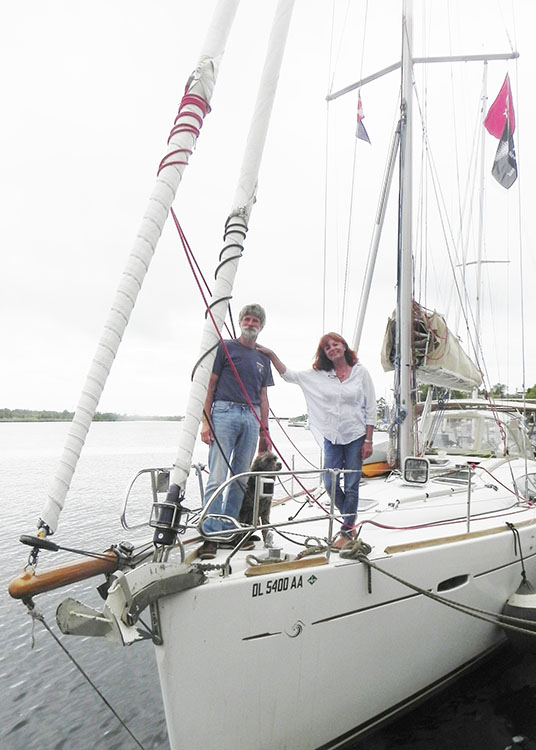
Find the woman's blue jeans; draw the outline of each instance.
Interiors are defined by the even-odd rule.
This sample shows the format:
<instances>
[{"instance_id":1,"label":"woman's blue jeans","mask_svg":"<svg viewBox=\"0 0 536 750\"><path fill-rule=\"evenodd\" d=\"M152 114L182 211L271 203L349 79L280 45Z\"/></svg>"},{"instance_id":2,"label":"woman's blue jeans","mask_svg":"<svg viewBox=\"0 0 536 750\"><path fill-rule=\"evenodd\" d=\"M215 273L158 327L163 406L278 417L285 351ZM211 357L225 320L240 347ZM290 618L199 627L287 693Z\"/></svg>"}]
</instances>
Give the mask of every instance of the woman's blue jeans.
<instances>
[{"instance_id":1,"label":"woman's blue jeans","mask_svg":"<svg viewBox=\"0 0 536 750\"><path fill-rule=\"evenodd\" d=\"M250 409L249 405L227 401L218 400L213 403L211 415L214 432L216 438L210 446L208 463L209 477L204 493L204 504L208 501L216 490L228 477L230 463L232 476L249 470L256 450L259 433L259 423ZM213 514L224 514L238 519L247 479L230 483L225 493L220 493L211 505L209 512ZM228 522L223 522L217 519L209 519L203 523L203 530L213 532L228 528L233 529L237 527ZM257 413L260 414L260 407L256 407Z\"/></svg>"},{"instance_id":2,"label":"woman's blue jeans","mask_svg":"<svg viewBox=\"0 0 536 750\"><path fill-rule=\"evenodd\" d=\"M333 444L328 439L324 438L324 469L336 469L353 470L349 473L344 474L344 491L341 486L340 474L335 477L335 494L334 498L335 506L342 516L343 520L341 531L348 534L355 525L358 505L359 483L361 478L362 460L362 447L366 436L363 436L345 445ZM333 475L329 472L324 472L323 480L327 492L331 499L333 487Z\"/></svg>"}]
</instances>

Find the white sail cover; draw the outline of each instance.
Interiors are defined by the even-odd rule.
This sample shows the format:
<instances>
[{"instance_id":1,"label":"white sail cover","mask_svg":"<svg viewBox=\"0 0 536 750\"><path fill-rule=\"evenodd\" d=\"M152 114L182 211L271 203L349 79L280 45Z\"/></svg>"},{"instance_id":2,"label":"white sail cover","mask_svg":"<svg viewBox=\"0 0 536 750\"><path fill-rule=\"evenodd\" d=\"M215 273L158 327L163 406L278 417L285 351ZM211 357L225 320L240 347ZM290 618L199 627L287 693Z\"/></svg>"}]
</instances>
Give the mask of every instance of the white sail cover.
<instances>
[{"instance_id":1,"label":"white sail cover","mask_svg":"<svg viewBox=\"0 0 536 750\"><path fill-rule=\"evenodd\" d=\"M482 377L478 368L464 351L458 339L448 328L444 316L436 312L430 312L414 302L413 330L412 334L413 342L414 361L416 365L416 375L418 382L456 390L469 391L481 385ZM396 313L388 321L382 347L381 360L384 371L394 370L396 327Z\"/></svg>"},{"instance_id":2,"label":"white sail cover","mask_svg":"<svg viewBox=\"0 0 536 750\"><path fill-rule=\"evenodd\" d=\"M108 316L84 385L63 450L50 486L40 520L53 534L57 525L81 451L120 343L155 250L177 190L194 149L204 117L209 110L219 66L236 12L239 0L220 0L214 12L197 66L189 78L168 142L166 157L162 159L155 184Z\"/></svg>"}]
</instances>

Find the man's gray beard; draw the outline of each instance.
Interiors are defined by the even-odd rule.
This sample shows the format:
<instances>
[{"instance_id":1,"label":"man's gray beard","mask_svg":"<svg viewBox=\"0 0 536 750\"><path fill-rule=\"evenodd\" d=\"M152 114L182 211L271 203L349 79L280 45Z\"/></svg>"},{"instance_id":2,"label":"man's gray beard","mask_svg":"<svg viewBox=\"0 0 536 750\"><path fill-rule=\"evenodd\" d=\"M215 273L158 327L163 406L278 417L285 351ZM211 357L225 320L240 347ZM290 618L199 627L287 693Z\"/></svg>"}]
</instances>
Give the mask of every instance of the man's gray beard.
<instances>
[{"instance_id":1,"label":"man's gray beard","mask_svg":"<svg viewBox=\"0 0 536 750\"><path fill-rule=\"evenodd\" d=\"M251 327L241 326L241 332L244 337L249 340L254 340L257 338L259 331L257 328Z\"/></svg>"}]
</instances>

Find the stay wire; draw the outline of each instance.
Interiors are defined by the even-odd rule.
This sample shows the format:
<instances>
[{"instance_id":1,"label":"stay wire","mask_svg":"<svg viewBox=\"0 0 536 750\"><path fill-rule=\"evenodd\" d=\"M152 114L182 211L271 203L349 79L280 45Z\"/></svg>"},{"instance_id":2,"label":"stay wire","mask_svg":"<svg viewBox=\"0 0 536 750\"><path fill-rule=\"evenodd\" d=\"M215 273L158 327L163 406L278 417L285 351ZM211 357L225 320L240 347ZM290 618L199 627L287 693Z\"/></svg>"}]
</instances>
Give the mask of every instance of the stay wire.
<instances>
[{"instance_id":1,"label":"stay wire","mask_svg":"<svg viewBox=\"0 0 536 750\"><path fill-rule=\"evenodd\" d=\"M92 680L82 667L63 644L47 623L43 614L36 607L32 599L25 601L30 615L34 620L38 620L45 628L64 652L66 655L90 685L134 741L141 750L146 750L144 745L138 739Z\"/></svg>"},{"instance_id":2,"label":"stay wire","mask_svg":"<svg viewBox=\"0 0 536 750\"><path fill-rule=\"evenodd\" d=\"M194 263L186 249L187 245L186 239L172 207L170 210L187 256L189 264L205 304L207 314L211 319L215 330L220 340L221 345L231 368L238 385L243 394L250 409L265 436L271 443L275 451L287 469L291 471L290 466L280 451L274 443L259 417L245 388L220 331L212 314L211 308L201 284L196 274L194 267ZM296 476L296 482L323 511L328 512L317 500ZM214 431L211 426L213 436Z\"/></svg>"},{"instance_id":3,"label":"stay wire","mask_svg":"<svg viewBox=\"0 0 536 750\"><path fill-rule=\"evenodd\" d=\"M348 222L346 242L346 249L344 271L341 310L341 319L340 330L344 331L344 325L349 284L350 265L350 261L352 245L352 223L354 208L356 188L357 158L358 139L357 130L354 139L352 171L348 216ZM368 0L365 5L361 53L359 79L363 78L363 69L365 49L365 42L367 30L368 4ZM360 88L358 91L358 108L360 99Z\"/></svg>"},{"instance_id":4,"label":"stay wire","mask_svg":"<svg viewBox=\"0 0 536 750\"><path fill-rule=\"evenodd\" d=\"M212 298L212 292L205 278L178 219L172 206L170 210L188 262L203 298L206 308L208 304L203 292L199 280L200 276L208 293ZM228 306L228 310L231 322L231 327L231 331L225 322L224 324L228 333L232 338L236 338L236 333L230 303L229 301Z\"/></svg>"}]
</instances>

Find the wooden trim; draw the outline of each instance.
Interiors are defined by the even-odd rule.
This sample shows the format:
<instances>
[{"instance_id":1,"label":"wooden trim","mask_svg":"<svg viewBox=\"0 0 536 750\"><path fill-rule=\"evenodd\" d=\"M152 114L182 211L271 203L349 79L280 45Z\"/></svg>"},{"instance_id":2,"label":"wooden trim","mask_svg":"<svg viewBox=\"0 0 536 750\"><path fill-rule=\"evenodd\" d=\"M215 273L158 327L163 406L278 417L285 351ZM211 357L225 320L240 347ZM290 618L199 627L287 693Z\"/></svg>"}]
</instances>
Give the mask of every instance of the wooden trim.
<instances>
[{"instance_id":1,"label":"wooden trim","mask_svg":"<svg viewBox=\"0 0 536 750\"><path fill-rule=\"evenodd\" d=\"M245 570L245 575L249 577L254 576L273 574L285 571L293 570L327 564L327 558L323 556L311 556L284 562L260 564L251 566Z\"/></svg>"},{"instance_id":2,"label":"wooden trim","mask_svg":"<svg viewBox=\"0 0 536 750\"><path fill-rule=\"evenodd\" d=\"M481 537L492 535L509 531L505 525L500 527L445 537L441 537L436 539L431 539L397 545L392 545L385 548L384 553L391 554L439 545L453 543ZM516 524L516 528L524 527L536 524L536 520L530 520Z\"/></svg>"},{"instance_id":3,"label":"wooden trim","mask_svg":"<svg viewBox=\"0 0 536 750\"><path fill-rule=\"evenodd\" d=\"M30 569L23 571L21 575L10 583L8 589L9 593L13 598L20 599L28 597L80 581L101 574L114 572L118 567L118 556L110 550L105 552L106 558L93 558L74 564L61 566L51 569L39 574Z\"/></svg>"}]
</instances>

